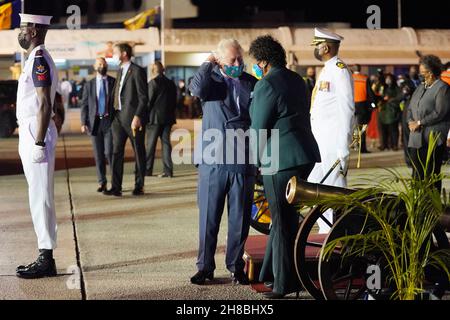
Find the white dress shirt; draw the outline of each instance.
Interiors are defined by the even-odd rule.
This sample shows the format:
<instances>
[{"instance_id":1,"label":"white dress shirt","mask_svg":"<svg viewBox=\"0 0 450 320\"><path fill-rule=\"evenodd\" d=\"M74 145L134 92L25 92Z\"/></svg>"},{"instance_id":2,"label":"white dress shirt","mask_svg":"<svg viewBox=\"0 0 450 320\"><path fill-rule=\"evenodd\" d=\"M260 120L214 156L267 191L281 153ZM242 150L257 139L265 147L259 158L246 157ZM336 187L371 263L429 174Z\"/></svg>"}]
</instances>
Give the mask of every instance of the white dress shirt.
<instances>
[{"instance_id":1,"label":"white dress shirt","mask_svg":"<svg viewBox=\"0 0 450 320\"><path fill-rule=\"evenodd\" d=\"M121 64L122 73L120 81L119 90L119 100L118 98L119 105L119 109L117 110L121 110L122 108L121 104L120 93L122 90L124 81L128 71L131 64L131 62L126 62Z\"/></svg>"}]
</instances>

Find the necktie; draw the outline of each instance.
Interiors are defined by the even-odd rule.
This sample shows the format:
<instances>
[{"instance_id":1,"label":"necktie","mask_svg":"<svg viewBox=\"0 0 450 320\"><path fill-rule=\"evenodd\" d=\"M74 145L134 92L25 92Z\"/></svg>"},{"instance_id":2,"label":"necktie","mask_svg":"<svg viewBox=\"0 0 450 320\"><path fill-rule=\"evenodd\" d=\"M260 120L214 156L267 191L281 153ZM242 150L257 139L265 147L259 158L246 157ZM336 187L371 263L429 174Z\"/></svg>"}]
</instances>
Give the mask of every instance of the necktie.
<instances>
[{"instance_id":1,"label":"necktie","mask_svg":"<svg viewBox=\"0 0 450 320\"><path fill-rule=\"evenodd\" d=\"M120 70L118 74L117 79L115 83L114 101L114 108L115 110L119 110L119 105L120 87L120 82L122 75L122 68L120 68Z\"/></svg>"},{"instance_id":2,"label":"necktie","mask_svg":"<svg viewBox=\"0 0 450 320\"><path fill-rule=\"evenodd\" d=\"M227 77L228 87L232 95L231 104L232 104L231 106L238 114L239 112L239 111L236 99L236 87L233 80L234 79L228 78Z\"/></svg>"},{"instance_id":3,"label":"necktie","mask_svg":"<svg viewBox=\"0 0 450 320\"><path fill-rule=\"evenodd\" d=\"M99 116L103 116L105 115L106 107L106 88L105 81L103 78L101 81L100 91L99 89L98 108L98 112Z\"/></svg>"}]
</instances>

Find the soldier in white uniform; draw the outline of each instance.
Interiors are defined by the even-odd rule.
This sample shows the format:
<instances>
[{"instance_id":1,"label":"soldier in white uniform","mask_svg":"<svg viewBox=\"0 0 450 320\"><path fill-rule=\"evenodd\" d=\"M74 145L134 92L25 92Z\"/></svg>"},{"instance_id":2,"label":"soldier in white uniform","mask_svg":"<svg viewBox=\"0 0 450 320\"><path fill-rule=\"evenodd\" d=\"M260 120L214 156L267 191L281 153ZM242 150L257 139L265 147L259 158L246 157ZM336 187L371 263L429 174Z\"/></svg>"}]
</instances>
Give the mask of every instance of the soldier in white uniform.
<instances>
[{"instance_id":1,"label":"soldier in white uniform","mask_svg":"<svg viewBox=\"0 0 450 320\"><path fill-rule=\"evenodd\" d=\"M347 187L346 174L350 152L349 148L352 138L354 119L354 107L353 82L352 75L347 66L337 56L342 37L327 30L315 28L315 36L312 43L315 47L314 54L318 60L325 62L324 66L316 82L311 99L311 121L312 131L319 147L322 162L316 164L308 179L309 182L319 183L337 160L341 160L340 164L333 171L323 183L329 185L343 187ZM319 219L320 233L327 233L330 229L329 225ZM325 214L330 223L332 223L333 215L329 209Z\"/></svg>"},{"instance_id":2,"label":"soldier in white uniform","mask_svg":"<svg viewBox=\"0 0 450 320\"><path fill-rule=\"evenodd\" d=\"M38 278L56 275L56 266L53 257L53 251L56 247L56 230L57 232L54 199L54 180L55 150L57 139L57 129L52 118L54 114L53 107L58 80L56 67L44 44L46 34L51 17L37 15L21 14L21 24L18 39L20 46L27 51L28 58L19 80L17 96L17 117L19 125L19 152L28 186L30 209L35 232L37 236L39 255L35 262L17 267L16 276L23 278Z\"/></svg>"}]
</instances>

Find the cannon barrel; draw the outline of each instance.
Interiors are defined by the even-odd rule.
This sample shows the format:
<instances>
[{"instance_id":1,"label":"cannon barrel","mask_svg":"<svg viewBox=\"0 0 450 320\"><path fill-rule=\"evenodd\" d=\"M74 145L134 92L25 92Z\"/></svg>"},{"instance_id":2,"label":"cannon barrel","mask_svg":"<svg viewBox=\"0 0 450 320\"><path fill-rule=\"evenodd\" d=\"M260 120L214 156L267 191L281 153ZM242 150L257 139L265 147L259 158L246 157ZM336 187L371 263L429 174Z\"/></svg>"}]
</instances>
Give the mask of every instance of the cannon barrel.
<instances>
[{"instance_id":1,"label":"cannon barrel","mask_svg":"<svg viewBox=\"0 0 450 320\"><path fill-rule=\"evenodd\" d=\"M300 204L305 201L314 201L326 199L328 197L334 197L338 195L342 195L351 194L357 190L351 189L307 182L294 176L289 181L286 188L286 198L289 204ZM438 223L442 228L448 232L450 231L450 207L447 207L441 216Z\"/></svg>"},{"instance_id":2,"label":"cannon barrel","mask_svg":"<svg viewBox=\"0 0 450 320\"><path fill-rule=\"evenodd\" d=\"M288 182L286 189L286 198L289 204L299 204L305 201L313 201L325 199L327 197L333 197L337 195L343 195L352 193L357 190L314 183L307 182L294 176Z\"/></svg>"}]
</instances>

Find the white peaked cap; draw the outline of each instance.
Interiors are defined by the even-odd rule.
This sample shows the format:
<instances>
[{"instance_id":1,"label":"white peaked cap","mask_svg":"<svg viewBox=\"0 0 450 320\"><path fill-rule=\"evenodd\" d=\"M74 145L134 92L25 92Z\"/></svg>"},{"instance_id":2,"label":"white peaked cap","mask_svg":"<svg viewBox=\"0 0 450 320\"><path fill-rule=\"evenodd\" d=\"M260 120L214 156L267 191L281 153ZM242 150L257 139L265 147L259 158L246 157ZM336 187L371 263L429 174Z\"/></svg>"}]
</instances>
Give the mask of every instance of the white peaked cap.
<instances>
[{"instance_id":1,"label":"white peaked cap","mask_svg":"<svg viewBox=\"0 0 450 320\"><path fill-rule=\"evenodd\" d=\"M341 36L337 34L326 29L316 28L314 30L314 36L313 43L321 42L323 41L330 40L338 42L342 41L344 38Z\"/></svg>"},{"instance_id":2,"label":"white peaked cap","mask_svg":"<svg viewBox=\"0 0 450 320\"><path fill-rule=\"evenodd\" d=\"M19 14L19 15L21 19L21 23L31 23L45 25L50 25L50 21L52 17L52 16L39 15L27 14Z\"/></svg>"}]
</instances>

